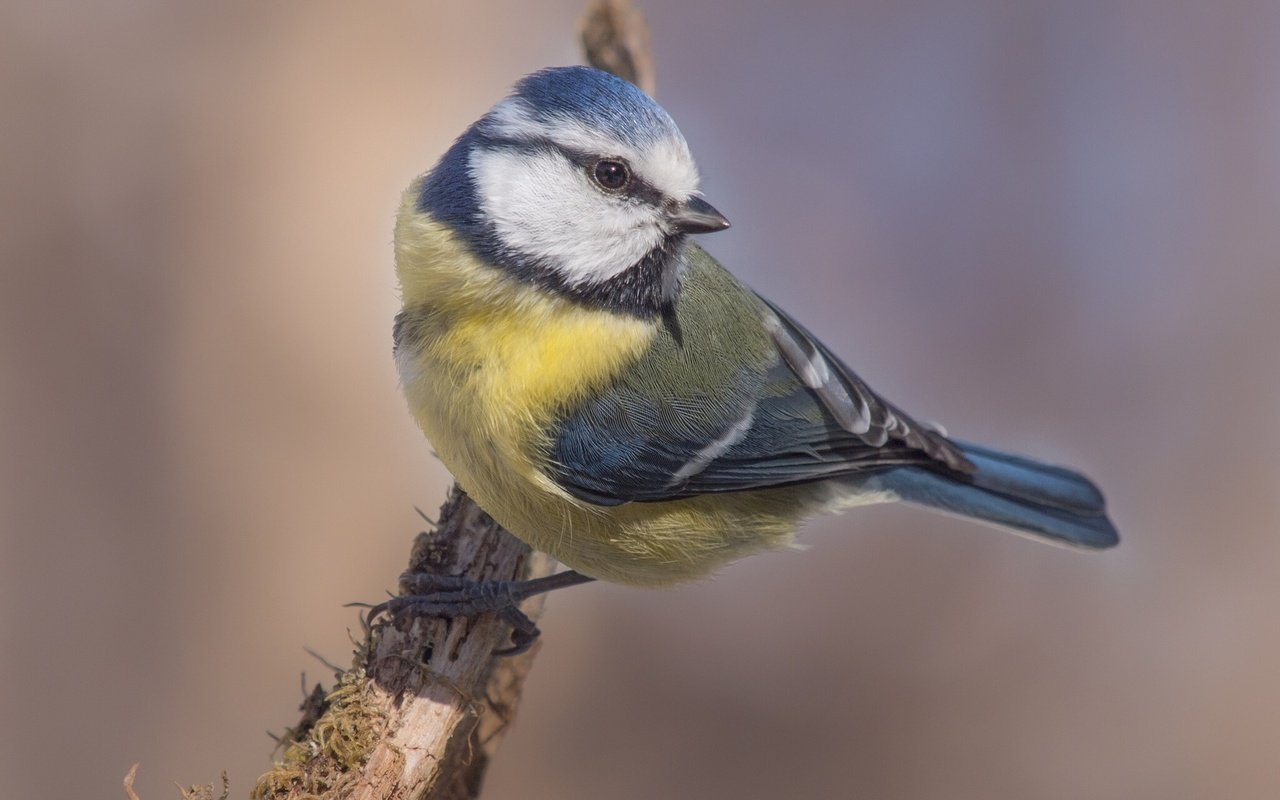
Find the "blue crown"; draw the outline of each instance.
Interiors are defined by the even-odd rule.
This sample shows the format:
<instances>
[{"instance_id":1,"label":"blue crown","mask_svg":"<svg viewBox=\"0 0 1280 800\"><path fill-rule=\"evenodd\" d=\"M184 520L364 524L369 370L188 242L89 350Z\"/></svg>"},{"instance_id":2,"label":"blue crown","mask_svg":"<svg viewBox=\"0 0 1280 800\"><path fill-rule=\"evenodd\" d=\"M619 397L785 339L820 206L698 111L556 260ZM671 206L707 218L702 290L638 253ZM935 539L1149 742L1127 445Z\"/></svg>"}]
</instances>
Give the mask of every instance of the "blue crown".
<instances>
[{"instance_id":1,"label":"blue crown","mask_svg":"<svg viewBox=\"0 0 1280 800\"><path fill-rule=\"evenodd\" d=\"M537 120L550 126L561 120L573 120L637 147L667 138L682 138L677 126L664 109L635 85L611 74L587 66L569 66L543 69L524 78L514 88L512 96L525 101Z\"/></svg>"}]
</instances>

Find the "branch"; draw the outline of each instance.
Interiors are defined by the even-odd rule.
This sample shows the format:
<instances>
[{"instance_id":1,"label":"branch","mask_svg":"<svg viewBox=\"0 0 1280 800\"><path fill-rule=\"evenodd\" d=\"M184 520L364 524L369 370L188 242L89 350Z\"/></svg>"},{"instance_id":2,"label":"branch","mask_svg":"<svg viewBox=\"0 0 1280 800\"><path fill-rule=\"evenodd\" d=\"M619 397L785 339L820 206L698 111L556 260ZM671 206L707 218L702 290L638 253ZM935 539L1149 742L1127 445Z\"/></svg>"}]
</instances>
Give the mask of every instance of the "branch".
<instances>
[{"instance_id":1,"label":"branch","mask_svg":"<svg viewBox=\"0 0 1280 800\"><path fill-rule=\"evenodd\" d=\"M587 62L592 66L619 76L635 84L651 96L655 93L655 71L651 48L649 29L642 13L627 0L592 0L580 23L580 37Z\"/></svg>"},{"instance_id":2,"label":"branch","mask_svg":"<svg viewBox=\"0 0 1280 800\"><path fill-rule=\"evenodd\" d=\"M491 614L450 621L414 618L403 627L376 627L357 653L353 667L339 677L338 686L325 697L326 710L301 734L295 732L282 762L260 778L252 796L277 800L288 798L467 798L477 796L484 771L515 711L523 679L532 665L534 650L514 658L497 658L492 654L509 638L509 628ZM436 531L419 534L413 546L408 570L467 576L476 580L511 580L553 573L557 564L548 556L534 552L495 523L455 486L441 511ZM533 616L541 611L541 598L533 598L525 609Z\"/></svg>"},{"instance_id":3,"label":"branch","mask_svg":"<svg viewBox=\"0 0 1280 800\"><path fill-rule=\"evenodd\" d=\"M326 695L314 693L304 705L304 721L286 734L284 758L259 780L251 796L265 800L319 798L455 800L478 797L485 771L517 709L523 683L540 646L514 658L495 658L493 652L509 640L509 627L491 614L447 622L418 618L401 627L377 627L359 647L352 667L338 676L337 686ZM515 580L553 574L557 563L507 533L455 486L441 510L436 530L416 537L408 570L467 576L477 580ZM625 0L594 0L582 20L581 35L587 61L653 91L653 70L648 29L641 14ZM542 611L543 596L529 599L522 609L535 621Z\"/></svg>"}]
</instances>

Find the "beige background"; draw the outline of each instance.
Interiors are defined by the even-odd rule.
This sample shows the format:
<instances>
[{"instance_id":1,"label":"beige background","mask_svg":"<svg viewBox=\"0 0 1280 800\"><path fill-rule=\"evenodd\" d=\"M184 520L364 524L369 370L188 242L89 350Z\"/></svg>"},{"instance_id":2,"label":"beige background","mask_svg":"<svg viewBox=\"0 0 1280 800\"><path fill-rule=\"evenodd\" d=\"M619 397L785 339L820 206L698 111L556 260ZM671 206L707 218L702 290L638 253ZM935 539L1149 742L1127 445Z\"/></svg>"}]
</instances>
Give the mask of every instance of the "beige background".
<instances>
[{"instance_id":1,"label":"beige background","mask_svg":"<svg viewBox=\"0 0 1280 800\"><path fill-rule=\"evenodd\" d=\"M1091 558L903 508L872 509L810 525L806 552L756 557L701 585L664 593L592 585L556 596L522 715L490 777L491 798L1271 798L1280 795L1280 368L1280 5L1229 1L1187 10L1156 2L696 3L649 0L662 97L701 160L707 195L736 225L705 243L749 282L808 322L873 384L914 414L944 421L953 433L1084 467L1105 487L1126 541L1118 551ZM266 732L296 721L300 673L325 674L303 646L344 662L355 615L343 602L376 599L392 584L418 524L413 505L435 511L447 479L405 413L390 358L391 220L400 190L524 72L576 60L576 3L120 3L6 3L0 14L0 798L113 798L130 763L140 761L143 800L176 796L171 782L210 782L226 767L239 797L269 764Z\"/></svg>"}]
</instances>

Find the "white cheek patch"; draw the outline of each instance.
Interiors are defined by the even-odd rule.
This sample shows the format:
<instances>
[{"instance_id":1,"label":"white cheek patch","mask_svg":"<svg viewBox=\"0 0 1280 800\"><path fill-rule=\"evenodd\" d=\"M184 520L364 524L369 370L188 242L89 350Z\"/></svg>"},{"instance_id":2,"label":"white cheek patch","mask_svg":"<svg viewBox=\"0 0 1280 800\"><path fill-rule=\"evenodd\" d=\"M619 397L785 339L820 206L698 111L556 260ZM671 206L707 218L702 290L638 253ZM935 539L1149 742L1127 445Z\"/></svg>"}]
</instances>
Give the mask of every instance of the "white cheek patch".
<instances>
[{"instance_id":1,"label":"white cheek patch","mask_svg":"<svg viewBox=\"0 0 1280 800\"><path fill-rule=\"evenodd\" d=\"M478 149L471 154L470 165L482 211L495 227L497 235L506 246L555 268L571 285L600 283L630 268L663 241L663 233L657 221L658 211L647 205L630 203L606 195L592 185L582 169L558 153Z\"/></svg>"}]
</instances>

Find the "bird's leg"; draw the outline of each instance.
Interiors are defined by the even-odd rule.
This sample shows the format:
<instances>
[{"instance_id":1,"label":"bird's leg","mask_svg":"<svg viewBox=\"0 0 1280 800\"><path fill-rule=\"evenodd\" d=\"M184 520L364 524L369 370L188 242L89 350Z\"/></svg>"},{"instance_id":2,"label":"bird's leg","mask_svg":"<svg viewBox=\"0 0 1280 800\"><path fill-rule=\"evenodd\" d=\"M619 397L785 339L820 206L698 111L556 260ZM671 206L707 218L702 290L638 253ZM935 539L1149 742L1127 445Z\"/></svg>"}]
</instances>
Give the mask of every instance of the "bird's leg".
<instances>
[{"instance_id":1,"label":"bird's leg","mask_svg":"<svg viewBox=\"0 0 1280 800\"><path fill-rule=\"evenodd\" d=\"M535 623L520 610L520 604L530 597L557 589L589 582L594 579L571 570L552 575L521 581L476 581L464 576L439 575L425 572L406 572L401 577L401 595L372 607L367 618L371 624L384 613L393 621L407 615L449 619L473 616L492 611L512 627L511 646L498 651L497 655L511 656L524 652L535 642L540 633Z\"/></svg>"}]
</instances>

